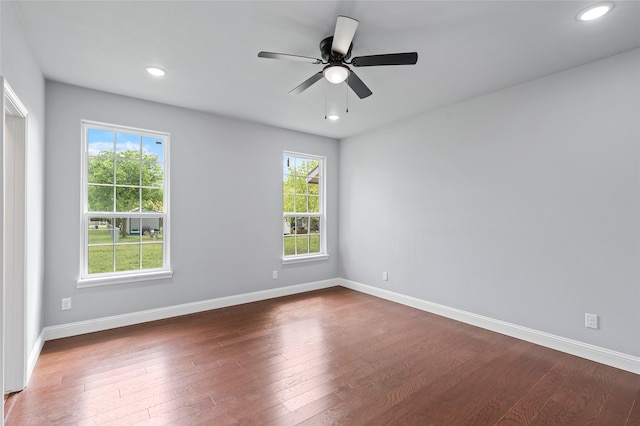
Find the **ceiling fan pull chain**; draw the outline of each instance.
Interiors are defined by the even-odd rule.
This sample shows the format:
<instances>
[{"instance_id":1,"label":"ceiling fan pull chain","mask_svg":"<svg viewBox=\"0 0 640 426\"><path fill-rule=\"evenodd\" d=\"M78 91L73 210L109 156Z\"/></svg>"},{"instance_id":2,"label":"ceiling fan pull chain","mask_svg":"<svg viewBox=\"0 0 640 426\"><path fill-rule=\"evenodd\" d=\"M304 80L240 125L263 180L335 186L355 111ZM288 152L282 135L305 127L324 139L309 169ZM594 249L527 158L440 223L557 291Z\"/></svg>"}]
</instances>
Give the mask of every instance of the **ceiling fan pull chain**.
<instances>
[{"instance_id":1,"label":"ceiling fan pull chain","mask_svg":"<svg viewBox=\"0 0 640 426\"><path fill-rule=\"evenodd\" d=\"M324 105L324 111L325 113L324 118L326 121L327 117L327 91L326 86L325 84L325 88Z\"/></svg>"},{"instance_id":2,"label":"ceiling fan pull chain","mask_svg":"<svg viewBox=\"0 0 640 426\"><path fill-rule=\"evenodd\" d=\"M345 84L346 96L346 111L344 112L348 113L349 111L349 75L347 78L347 84Z\"/></svg>"}]
</instances>

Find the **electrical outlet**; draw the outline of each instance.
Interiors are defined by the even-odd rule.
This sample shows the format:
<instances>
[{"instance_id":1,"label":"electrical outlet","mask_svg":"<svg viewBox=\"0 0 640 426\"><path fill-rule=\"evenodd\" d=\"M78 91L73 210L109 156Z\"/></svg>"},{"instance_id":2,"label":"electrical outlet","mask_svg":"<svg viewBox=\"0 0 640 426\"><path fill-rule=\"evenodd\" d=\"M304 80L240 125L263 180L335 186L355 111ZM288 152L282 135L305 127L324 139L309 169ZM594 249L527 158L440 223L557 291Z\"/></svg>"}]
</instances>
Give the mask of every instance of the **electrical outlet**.
<instances>
[{"instance_id":1,"label":"electrical outlet","mask_svg":"<svg viewBox=\"0 0 640 426\"><path fill-rule=\"evenodd\" d=\"M272 273L272 279L274 280L278 279L278 272L277 270L273 270Z\"/></svg>"},{"instance_id":2,"label":"electrical outlet","mask_svg":"<svg viewBox=\"0 0 640 426\"><path fill-rule=\"evenodd\" d=\"M388 281L388 272L382 272L382 277L383 281Z\"/></svg>"},{"instance_id":3,"label":"electrical outlet","mask_svg":"<svg viewBox=\"0 0 640 426\"><path fill-rule=\"evenodd\" d=\"M72 308L71 299L72 298L63 298L61 304L61 309L64 310L69 310Z\"/></svg>"},{"instance_id":4,"label":"electrical outlet","mask_svg":"<svg viewBox=\"0 0 640 426\"><path fill-rule=\"evenodd\" d=\"M598 329L598 316L599 315L586 313L585 316L585 327L594 329Z\"/></svg>"}]
</instances>

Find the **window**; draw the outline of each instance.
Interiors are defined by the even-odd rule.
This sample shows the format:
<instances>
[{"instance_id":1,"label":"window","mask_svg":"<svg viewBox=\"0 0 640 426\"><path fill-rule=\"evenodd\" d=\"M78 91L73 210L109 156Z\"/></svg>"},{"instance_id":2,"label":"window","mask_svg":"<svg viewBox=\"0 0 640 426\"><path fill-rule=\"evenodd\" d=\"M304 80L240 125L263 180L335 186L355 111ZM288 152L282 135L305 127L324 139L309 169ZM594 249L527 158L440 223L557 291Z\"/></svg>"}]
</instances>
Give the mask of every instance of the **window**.
<instances>
[{"instance_id":1,"label":"window","mask_svg":"<svg viewBox=\"0 0 640 426\"><path fill-rule=\"evenodd\" d=\"M169 266L168 165L169 134L84 121L82 125L83 151L82 192L81 272L78 284L84 286L98 285L171 276Z\"/></svg>"},{"instance_id":2,"label":"window","mask_svg":"<svg viewBox=\"0 0 640 426\"><path fill-rule=\"evenodd\" d=\"M310 155L285 152L283 156L283 263L321 259L327 259L324 199L324 158Z\"/></svg>"}]
</instances>

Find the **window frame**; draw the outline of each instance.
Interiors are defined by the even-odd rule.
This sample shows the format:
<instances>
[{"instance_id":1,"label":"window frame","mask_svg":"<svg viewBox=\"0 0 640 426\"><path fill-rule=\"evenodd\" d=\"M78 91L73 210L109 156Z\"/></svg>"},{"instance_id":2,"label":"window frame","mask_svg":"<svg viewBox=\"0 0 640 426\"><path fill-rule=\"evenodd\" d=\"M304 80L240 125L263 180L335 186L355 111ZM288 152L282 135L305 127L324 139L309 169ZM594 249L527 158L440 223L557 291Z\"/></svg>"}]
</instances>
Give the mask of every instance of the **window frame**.
<instances>
[{"instance_id":1,"label":"window frame","mask_svg":"<svg viewBox=\"0 0 640 426\"><path fill-rule=\"evenodd\" d=\"M169 167L170 133L88 120L81 120L81 151L80 210L80 260L79 277L77 281L78 288L108 285L159 279L171 278L173 274L170 261L170 180ZM89 129L103 130L118 133L134 134L141 137L148 136L162 138L164 142L163 181L163 212L146 213L142 211L138 212L120 212L116 211L108 212L89 212L88 189L89 185L88 166L89 162L88 141L88 133ZM89 223L92 218L116 219L125 218L140 218L140 227L144 218L162 218L162 267L154 268L89 274L88 269L89 247ZM140 240L138 244L141 250L145 243ZM113 246L115 251L117 246L114 242ZM140 189L145 187L140 182ZM117 154L114 148L114 156Z\"/></svg>"},{"instance_id":2,"label":"window frame","mask_svg":"<svg viewBox=\"0 0 640 426\"><path fill-rule=\"evenodd\" d=\"M283 264L287 264L325 260L329 258L327 247L326 202L326 157L324 156L284 150L281 156L281 179L288 173L284 173L284 158L288 156L296 158L301 158L318 161L318 166L320 174L318 185L318 197L319 211L302 213L284 211L284 200L285 194L281 183L281 207L283 222L285 217L319 217L320 237L320 241L319 252L302 254L288 255L285 254L285 235L282 231L281 248L281 258ZM283 226L281 221L281 227Z\"/></svg>"}]
</instances>

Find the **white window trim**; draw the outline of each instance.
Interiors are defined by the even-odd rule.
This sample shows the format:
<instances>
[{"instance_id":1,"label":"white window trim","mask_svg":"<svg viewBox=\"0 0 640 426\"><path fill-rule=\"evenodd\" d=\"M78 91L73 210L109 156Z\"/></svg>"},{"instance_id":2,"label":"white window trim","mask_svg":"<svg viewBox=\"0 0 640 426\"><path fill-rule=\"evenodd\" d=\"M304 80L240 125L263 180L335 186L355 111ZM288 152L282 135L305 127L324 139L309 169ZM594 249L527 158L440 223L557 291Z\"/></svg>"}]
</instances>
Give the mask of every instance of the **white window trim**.
<instances>
[{"instance_id":1,"label":"white window trim","mask_svg":"<svg viewBox=\"0 0 640 426\"><path fill-rule=\"evenodd\" d=\"M82 288L144 281L171 278L173 274L170 261L170 200L169 196L170 180L169 170L170 166L170 133L145 129L86 120L81 120L81 132L82 150L81 161L80 210L80 262L79 277L77 281L77 287ZM88 149L86 136L88 128L126 132L143 135L161 136L165 139L164 160L164 205L163 220L164 224L163 237L163 268L148 269L137 271L127 271L88 275L87 270L88 246L88 225L86 221L89 216L87 209L87 188L88 172L87 167ZM118 217L127 216L127 212L109 212L109 217ZM91 215L91 217L106 216L100 213Z\"/></svg>"},{"instance_id":2,"label":"white window trim","mask_svg":"<svg viewBox=\"0 0 640 426\"><path fill-rule=\"evenodd\" d=\"M281 260L283 265L290 264L302 263L320 261L326 261L330 256L327 250L327 240L326 211L326 157L322 156L285 150L282 154L281 159L286 155L314 159L319 160L321 169L320 172L320 181L319 190L320 206L319 210L320 220L320 253L315 253L286 256L284 254L284 236L281 237L281 250L282 256ZM296 216L316 217L319 213L297 213ZM283 211L281 212L283 217L290 215ZM280 193L283 198L282 187L281 186ZM281 202L281 211L283 202ZM282 163L280 169L282 171Z\"/></svg>"},{"instance_id":3,"label":"white window trim","mask_svg":"<svg viewBox=\"0 0 640 426\"><path fill-rule=\"evenodd\" d=\"M322 261L328 260L330 256L329 254L314 254L312 255L302 255L283 257L282 260L282 264L292 264L309 262Z\"/></svg>"},{"instance_id":4,"label":"white window trim","mask_svg":"<svg viewBox=\"0 0 640 426\"><path fill-rule=\"evenodd\" d=\"M118 284L138 282L151 280L166 279L170 278L174 275L170 269L166 271L160 271L136 273L135 274L129 273L114 273L110 276L106 276L91 278L78 279L78 288L84 288Z\"/></svg>"}]
</instances>

